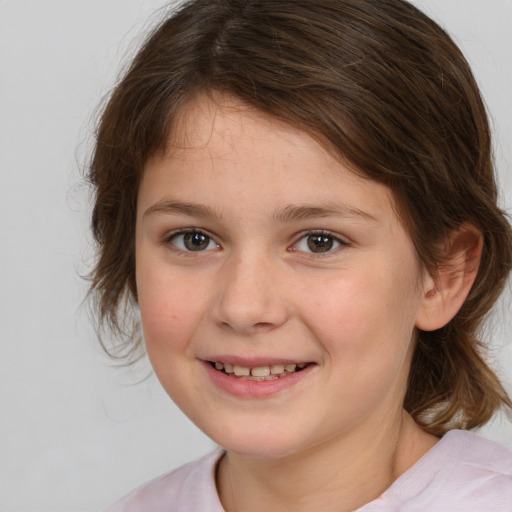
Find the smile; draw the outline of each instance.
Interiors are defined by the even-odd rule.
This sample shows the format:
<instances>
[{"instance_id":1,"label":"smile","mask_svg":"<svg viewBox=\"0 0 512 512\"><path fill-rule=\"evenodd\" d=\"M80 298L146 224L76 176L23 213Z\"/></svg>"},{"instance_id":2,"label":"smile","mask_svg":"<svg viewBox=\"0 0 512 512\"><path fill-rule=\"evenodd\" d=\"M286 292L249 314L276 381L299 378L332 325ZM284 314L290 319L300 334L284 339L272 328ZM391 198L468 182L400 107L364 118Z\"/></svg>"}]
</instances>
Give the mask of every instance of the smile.
<instances>
[{"instance_id":1,"label":"smile","mask_svg":"<svg viewBox=\"0 0 512 512\"><path fill-rule=\"evenodd\" d=\"M230 377L242 380L261 381L266 381L279 379L295 373L299 372L308 366L308 363L277 364L250 368L228 363L216 362L210 362L210 365L218 371L224 373Z\"/></svg>"}]
</instances>

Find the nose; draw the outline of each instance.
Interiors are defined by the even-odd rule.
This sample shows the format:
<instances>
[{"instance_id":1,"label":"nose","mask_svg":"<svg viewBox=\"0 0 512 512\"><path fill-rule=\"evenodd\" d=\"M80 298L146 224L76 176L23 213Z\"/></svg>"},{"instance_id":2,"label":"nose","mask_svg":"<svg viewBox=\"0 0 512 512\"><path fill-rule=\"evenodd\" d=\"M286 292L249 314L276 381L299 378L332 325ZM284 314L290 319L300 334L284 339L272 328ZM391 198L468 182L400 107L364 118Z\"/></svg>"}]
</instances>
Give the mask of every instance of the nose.
<instances>
[{"instance_id":1,"label":"nose","mask_svg":"<svg viewBox=\"0 0 512 512\"><path fill-rule=\"evenodd\" d=\"M271 261L271 258L263 258L255 255L235 257L232 262L226 262L221 274L218 285L218 292L213 309L215 322L223 328L242 334L248 334L272 330L285 323L289 315L290 310L288 302L285 298L286 292L283 276L283 271L276 262Z\"/></svg>"}]
</instances>

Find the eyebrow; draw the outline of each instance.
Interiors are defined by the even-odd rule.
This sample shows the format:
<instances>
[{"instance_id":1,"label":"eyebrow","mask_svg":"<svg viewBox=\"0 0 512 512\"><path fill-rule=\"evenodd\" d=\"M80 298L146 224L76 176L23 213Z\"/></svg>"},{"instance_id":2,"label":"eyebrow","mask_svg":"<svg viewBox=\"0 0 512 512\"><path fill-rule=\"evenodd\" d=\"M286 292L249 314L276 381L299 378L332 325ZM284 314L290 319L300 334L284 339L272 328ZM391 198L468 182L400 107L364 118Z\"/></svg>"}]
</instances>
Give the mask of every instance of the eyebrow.
<instances>
[{"instance_id":1,"label":"eyebrow","mask_svg":"<svg viewBox=\"0 0 512 512\"><path fill-rule=\"evenodd\" d=\"M284 223L303 220L322 218L333 216L338 217L354 217L369 221L379 221L376 217L365 211L355 207L337 203L325 203L320 206L314 205L289 205L276 211L272 217L274 223ZM145 217L154 213L180 214L192 217L201 218L222 218L222 215L212 208L208 206L196 203L168 200L164 200L156 203L147 209L143 215Z\"/></svg>"},{"instance_id":2,"label":"eyebrow","mask_svg":"<svg viewBox=\"0 0 512 512\"><path fill-rule=\"evenodd\" d=\"M200 218L219 218L223 217L212 208L208 206L195 203L177 201L167 200L163 200L151 206L144 212L143 217L156 213L181 214L188 216Z\"/></svg>"},{"instance_id":3,"label":"eyebrow","mask_svg":"<svg viewBox=\"0 0 512 512\"><path fill-rule=\"evenodd\" d=\"M361 218L368 221L379 221L376 217L365 211L355 207L337 203L325 203L320 206L299 205L299 206L290 205L277 211L274 215L274 222L279 223L284 223L292 221L304 220L322 218L334 216L337 217L352 217Z\"/></svg>"}]
</instances>

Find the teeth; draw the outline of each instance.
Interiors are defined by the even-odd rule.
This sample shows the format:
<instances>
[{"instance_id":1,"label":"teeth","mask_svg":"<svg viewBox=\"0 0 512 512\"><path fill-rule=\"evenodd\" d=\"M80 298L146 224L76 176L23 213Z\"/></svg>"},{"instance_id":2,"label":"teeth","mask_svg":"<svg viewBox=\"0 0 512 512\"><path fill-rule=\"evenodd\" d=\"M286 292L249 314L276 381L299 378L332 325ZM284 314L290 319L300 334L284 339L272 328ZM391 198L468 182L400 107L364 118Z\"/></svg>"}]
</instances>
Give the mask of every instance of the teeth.
<instances>
[{"instance_id":1,"label":"teeth","mask_svg":"<svg viewBox=\"0 0 512 512\"><path fill-rule=\"evenodd\" d=\"M265 366L263 367L256 367L251 370L251 375L255 377L265 377L269 375L271 371L269 366Z\"/></svg>"},{"instance_id":2,"label":"teeth","mask_svg":"<svg viewBox=\"0 0 512 512\"><path fill-rule=\"evenodd\" d=\"M275 375L283 373L285 369L285 366L280 364L276 364L271 366L270 371L272 375Z\"/></svg>"},{"instance_id":3,"label":"teeth","mask_svg":"<svg viewBox=\"0 0 512 512\"><path fill-rule=\"evenodd\" d=\"M239 365L234 365L234 368L233 368L235 376L249 376L250 374L250 369L245 367L237 366Z\"/></svg>"},{"instance_id":4,"label":"teeth","mask_svg":"<svg viewBox=\"0 0 512 512\"><path fill-rule=\"evenodd\" d=\"M245 378L246 380L259 381L275 380L279 378L279 377L274 375L271 375L263 377L250 376Z\"/></svg>"},{"instance_id":5,"label":"teeth","mask_svg":"<svg viewBox=\"0 0 512 512\"><path fill-rule=\"evenodd\" d=\"M302 363L296 364L294 363L285 365L279 364L251 368L219 362L215 362L214 367L219 371L223 371L227 374L233 374L237 377L242 377L247 379L256 381L271 380L288 375L306 367L308 363Z\"/></svg>"}]
</instances>

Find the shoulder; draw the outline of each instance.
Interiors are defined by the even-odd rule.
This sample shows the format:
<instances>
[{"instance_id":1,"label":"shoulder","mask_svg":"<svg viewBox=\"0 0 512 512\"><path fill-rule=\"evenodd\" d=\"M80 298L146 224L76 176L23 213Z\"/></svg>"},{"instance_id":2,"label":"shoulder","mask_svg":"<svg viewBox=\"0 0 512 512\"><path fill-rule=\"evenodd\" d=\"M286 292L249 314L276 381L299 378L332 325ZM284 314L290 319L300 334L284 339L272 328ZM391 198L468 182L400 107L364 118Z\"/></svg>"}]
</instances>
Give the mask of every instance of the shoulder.
<instances>
[{"instance_id":1,"label":"shoulder","mask_svg":"<svg viewBox=\"0 0 512 512\"><path fill-rule=\"evenodd\" d=\"M107 509L105 512L138 512L142 510L147 510L153 512L171 512L175 511L184 512L196 512L200 510L206 512L222 512L215 485L215 469L218 461L224 453L219 449L194 462L189 463L144 484Z\"/></svg>"},{"instance_id":2,"label":"shoulder","mask_svg":"<svg viewBox=\"0 0 512 512\"><path fill-rule=\"evenodd\" d=\"M466 431L452 431L445 436L444 443L441 447L443 466L439 469L438 476L434 480L436 486L446 494L452 494L451 500L454 504L451 510L460 510L463 503L467 510L484 510L496 512L504 511L508 512L512 511L512 451L501 445Z\"/></svg>"},{"instance_id":3,"label":"shoulder","mask_svg":"<svg viewBox=\"0 0 512 512\"><path fill-rule=\"evenodd\" d=\"M455 466L470 478L474 478L477 475L486 475L486 479L490 479L502 477L510 483L512 483L512 451L499 444L467 431L454 430L448 433L439 444L440 450L446 459L447 468Z\"/></svg>"},{"instance_id":4,"label":"shoulder","mask_svg":"<svg viewBox=\"0 0 512 512\"><path fill-rule=\"evenodd\" d=\"M470 510L494 512L512 512L512 451L500 445L470 432L455 430L446 434L437 445L396 481L380 498L360 510L367 512L406 510L410 512L418 512L427 510L431 512L460 512Z\"/></svg>"}]
</instances>

